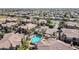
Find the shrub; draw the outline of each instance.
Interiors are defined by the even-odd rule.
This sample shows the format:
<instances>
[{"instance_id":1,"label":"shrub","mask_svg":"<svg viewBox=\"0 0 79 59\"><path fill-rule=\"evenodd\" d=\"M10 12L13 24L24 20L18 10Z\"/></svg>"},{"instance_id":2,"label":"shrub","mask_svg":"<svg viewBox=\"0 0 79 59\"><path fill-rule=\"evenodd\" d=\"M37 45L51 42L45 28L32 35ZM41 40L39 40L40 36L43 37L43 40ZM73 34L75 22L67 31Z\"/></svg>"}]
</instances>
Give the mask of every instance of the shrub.
<instances>
[{"instance_id":1,"label":"shrub","mask_svg":"<svg viewBox=\"0 0 79 59\"><path fill-rule=\"evenodd\" d=\"M48 24L49 28L53 28L54 26L52 24Z\"/></svg>"},{"instance_id":2,"label":"shrub","mask_svg":"<svg viewBox=\"0 0 79 59\"><path fill-rule=\"evenodd\" d=\"M22 16L22 18L30 19L30 17L28 16Z\"/></svg>"},{"instance_id":3,"label":"shrub","mask_svg":"<svg viewBox=\"0 0 79 59\"><path fill-rule=\"evenodd\" d=\"M37 21L41 18L37 17L34 17L34 19L37 19Z\"/></svg>"},{"instance_id":4,"label":"shrub","mask_svg":"<svg viewBox=\"0 0 79 59\"><path fill-rule=\"evenodd\" d=\"M50 24L52 23L51 20L47 20L47 23Z\"/></svg>"},{"instance_id":5,"label":"shrub","mask_svg":"<svg viewBox=\"0 0 79 59\"><path fill-rule=\"evenodd\" d=\"M50 28L53 28L55 25L55 23L53 22L50 21L52 20L48 20L46 25Z\"/></svg>"}]
</instances>

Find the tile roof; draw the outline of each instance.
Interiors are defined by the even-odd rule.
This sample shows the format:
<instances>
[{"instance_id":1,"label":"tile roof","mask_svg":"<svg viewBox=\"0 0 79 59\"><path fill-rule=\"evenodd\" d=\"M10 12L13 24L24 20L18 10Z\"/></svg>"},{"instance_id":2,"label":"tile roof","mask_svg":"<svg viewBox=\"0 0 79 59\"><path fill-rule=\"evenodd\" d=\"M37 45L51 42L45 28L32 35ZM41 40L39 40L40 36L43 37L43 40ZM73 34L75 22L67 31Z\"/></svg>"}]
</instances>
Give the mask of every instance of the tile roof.
<instances>
[{"instance_id":1,"label":"tile roof","mask_svg":"<svg viewBox=\"0 0 79 59\"><path fill-rule=\"evenodd\" d=\"M17 47L16 46L21 44L21 41L24 36L25 35L21 34L15 33L17 34L11 33L6 34L4 35L2 40L0 40L0 48L5 48L3 47L7 48L11 46L11 43L13 47Z\"/></svg>"},{"instance_id":2,"label":"tile roof","mask_svg":"<svg viewBox=\"0 0 79 59\"><path fill-rule=\"evenodd\" d=\"M67 37L72 37L79 38L79 30L75 29L69 29L63 28L62 30L64 34L66 34Z\"/></svg>"}]
</instances>

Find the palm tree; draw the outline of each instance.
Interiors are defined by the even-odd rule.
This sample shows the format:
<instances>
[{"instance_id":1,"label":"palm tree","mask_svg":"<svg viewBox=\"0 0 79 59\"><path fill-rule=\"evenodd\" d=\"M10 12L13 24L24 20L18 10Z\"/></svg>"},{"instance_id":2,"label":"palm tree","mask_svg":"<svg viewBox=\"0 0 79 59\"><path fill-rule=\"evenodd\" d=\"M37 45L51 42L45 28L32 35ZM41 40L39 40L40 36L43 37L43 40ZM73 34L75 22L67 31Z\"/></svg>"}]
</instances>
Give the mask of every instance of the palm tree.
<instances>
[{"instance_id":1,"label":"palm tree","mask_svg":"<svg viewBox=\"0 0 79 59\"><path fill-rule=\"evenodd\" d=\"M29 41L24 39L22 39L21 42L21 46L19 46L18 45L17 50L24 50L28 49L29 45Z\"/></svg>"},{"instance_id":2,"label":"palm tree","mask_svg":"<svg viewBox=\"0 0 79 59\"><path fill-rule=\"evenodd\" d=\"M60 26L58 29L59 40L61 40L61 33L62 31Z\"/></svg>"},{"instance_id":3,"label":"palm tree","mask_svg":"<svg viewBox=\"0 0 79 59\"><path fill-rule=\"evenodd\" d=\"M0 32L0 41L3 37L4 33L2 32Z\"/></svg>"}]
</instances>

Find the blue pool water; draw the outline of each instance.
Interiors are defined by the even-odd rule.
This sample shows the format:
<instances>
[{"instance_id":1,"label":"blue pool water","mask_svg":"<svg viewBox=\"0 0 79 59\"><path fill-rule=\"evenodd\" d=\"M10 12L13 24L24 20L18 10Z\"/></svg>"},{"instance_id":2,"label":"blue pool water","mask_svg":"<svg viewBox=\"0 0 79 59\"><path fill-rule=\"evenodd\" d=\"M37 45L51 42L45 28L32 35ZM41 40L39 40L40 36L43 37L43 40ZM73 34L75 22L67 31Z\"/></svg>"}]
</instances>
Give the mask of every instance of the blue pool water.
<instances>
[{"instance_id":1,"label":"blue pool water","mask_svg":"<svg viewBox=\"0 0 79 59\"><path fill-rule=\"evenodd\" d=\"M32 43L37 43L41 42L42 38L42 36L40 35L38 35L32 38Z\"/></svg>"}]
</instances>

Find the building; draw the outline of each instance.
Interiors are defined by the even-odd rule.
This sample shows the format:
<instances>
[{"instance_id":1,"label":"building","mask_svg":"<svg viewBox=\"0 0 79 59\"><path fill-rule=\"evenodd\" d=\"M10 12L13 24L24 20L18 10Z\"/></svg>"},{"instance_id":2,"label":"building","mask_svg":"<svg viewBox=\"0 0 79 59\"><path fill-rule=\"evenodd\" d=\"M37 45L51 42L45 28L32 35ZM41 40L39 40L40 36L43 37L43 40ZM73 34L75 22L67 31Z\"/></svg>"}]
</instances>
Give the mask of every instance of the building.
<instances>
[{"instance_id":1,"label":"building","mask_svg":"<svg viewBox=\"0 0 79 59\"><path fill-rule=\"evenodd\" d=\"M42 25L44 24L47 24L47 20L43 19L41 19L37 22Z\"/></svg>"},{"instance_id":2,"label":"building","mask_svg":"<svg viewBox=\"0 0 79 59\"><path fill-rule=\"evenodd\" d=\"M79 27L78 23L77 22L73 22L69 21L70 22L65 22L65 27L68 28L75 29Z\"/></svg>"},{"instance_id":3,"label":"building","mask_svg":"<svg viewBox=\"0 0 79 59\"><path fill-rule=\"evenodd\" d=\"M28 23L25 25L23 25L19 26L17 30L15 31L21 34L22 33L26 34L27 33L29 32L37 26L36 24Z\"/></svg>"},{"instance_id":4,"label":"building","mask_svg":"<svg viewBox=\"0 0 79 59\"><path fill-rule=\"evenodd\" d=\"M10 49L11 45L10 41L8 40L2 40L4 39L0 40L0 50L4 49L2 50L6 49L6 50Z\"/></svg>"},{"instance_id":5,"label":"building","mask_svg":"<svg viewBox=\"0 0 79 59\"><path fill-rule=\"evenodd\" d=\"M47 37L51 37L50 38L54 37L54 35L57 31L57 29L47 29L45 33L46 38Z\"/></svg>"},{"instance_id":6,"label":"building","mask_svg":"<svg viewBox=\"0 0 79 59\"><path fill-rule=\"evenodd\" d=\"M1 24L3 28L4 27L9 27L9 28L19 25L15 22L11 22L9 23Z\"/></svg>"},{"instance_id":7,"label":"building","mask_svg":"<svg viewBox=\"0 0 79 59\"><path fill-rule=\"evenodd\" d=\"M1 48L6 49L16 49L18 45L19 47L21 44L21 42L24 37L24 35L23 34L15 33L17 34L13 33L8 33L3 36L3 39L0 40L0 49L3 49Z\"/></svg>"},{"instance_id":8,"label":"building","mask_svg":"<svg viewBox=\"0 0 79 59\"><path fill-rule=\"evenodd\" d=\"M14 22L18 21L18 18L16 17L7 17L6 20L8 22Z\"/></svg>"},{"instance_id":9,"label":"building","mask_svg":"<svg viewBox=\"0 0 79 59\"><path fill-rule=\"evenodd\" d=\"M75 29L68 29L64 28L62 29L61 40L62 40L68 43L71 43L71 40L72 42L74 37L76 39L75 43L76 41L79 45L79 30Z\"/></svg>"}]
</instances>

